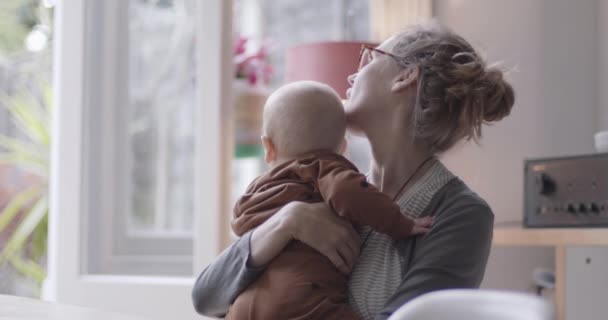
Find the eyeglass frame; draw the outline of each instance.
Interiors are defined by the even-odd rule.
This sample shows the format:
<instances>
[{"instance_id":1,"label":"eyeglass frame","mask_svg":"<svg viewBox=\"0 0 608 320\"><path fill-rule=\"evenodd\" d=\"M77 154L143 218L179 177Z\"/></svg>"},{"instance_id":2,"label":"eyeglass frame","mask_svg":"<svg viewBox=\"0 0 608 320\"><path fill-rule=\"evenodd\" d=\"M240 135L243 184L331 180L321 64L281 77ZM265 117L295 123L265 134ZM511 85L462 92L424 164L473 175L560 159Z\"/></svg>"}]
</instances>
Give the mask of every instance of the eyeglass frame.
<instances>
[{"instance_id":1,"label":"eyeglass frame","mask_svg":"<svg viewBox=\"0 0 608 320\"><path fill-rule=\"evenodd\" d=\"M386 55L392 58L399 64L403 67L405 68L411 64L407 62L403 59L393 54L377 48L372 46L363 44L361 47L359 56L358 71L358 72L365 66L361 66L361 64L364 52L367 50L373 51L381 54Z\"/></svg>"}]
</instances>

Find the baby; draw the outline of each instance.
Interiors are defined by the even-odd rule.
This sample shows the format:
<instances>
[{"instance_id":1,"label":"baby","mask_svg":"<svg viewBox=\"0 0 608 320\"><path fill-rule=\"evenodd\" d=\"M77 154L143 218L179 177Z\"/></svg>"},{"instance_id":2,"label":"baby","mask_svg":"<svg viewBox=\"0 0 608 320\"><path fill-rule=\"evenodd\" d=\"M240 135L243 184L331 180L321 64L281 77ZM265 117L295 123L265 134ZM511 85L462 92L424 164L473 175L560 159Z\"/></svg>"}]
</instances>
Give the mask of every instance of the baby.
<instances>
[{"instance_id":1,"label":"baby","mask_svg":"<svg viewBox=\"0 0 608 320\"><path fill-rule=\"evenodd\" d=\"M292 201L315 202L324 202L338 215L357 225L366 225L397 240L410 236L428 232L432 218L409 219L389 197L367 182L366 177L358 172L355 166L340 154L345 148L346 117L340 98L330 87L320 83L304 81L283 86L271 95L264 106L262 142L265 150L265 161L271 166L270 171L255 179L235 205L232 229L239 236L253 229L267 220L283 206ZM292 241L276 258L271 261L262 275L237 297L225 319L253 319L257 320L276 319L357 319L361 318L347 304L347 275L342 274L328 259L310 247L298 241Z\"/></svg>"}]
</instances>

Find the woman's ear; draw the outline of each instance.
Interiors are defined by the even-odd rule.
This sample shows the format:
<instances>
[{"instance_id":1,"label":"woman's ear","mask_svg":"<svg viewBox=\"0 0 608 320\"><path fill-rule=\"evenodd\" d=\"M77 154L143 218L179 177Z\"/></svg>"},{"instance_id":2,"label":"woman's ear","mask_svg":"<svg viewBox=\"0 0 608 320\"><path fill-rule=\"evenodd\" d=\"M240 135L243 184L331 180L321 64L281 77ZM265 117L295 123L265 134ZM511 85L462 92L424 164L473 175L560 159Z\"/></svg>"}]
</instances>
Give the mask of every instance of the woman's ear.
<instances>
[{"instance_id":1,"label":"woman's ear","mask_svg":"<svg viewBox=\"0 0 608 320\"><path fill-rule=\"evenodd\" d=\"M415 65L405 69L401 71L395 79L392 86L391 91L394 92L401 92L409 88L410 86L415 85L418 80L420 73L420 66Z\"/></svg>"},{"instance_id":2,"label":"woman's ear","mask_svg":"<svg viewBox=\"0 0 608 320\"><path fill-rule=\"evenodd\" d=\"M264 154L264 159L267 164L270 164L276 160L277 156L277 154L275 146L273 142L269 137L264 135L261 138L264 149L265 155Z\"/></svg>"}]
</instances>

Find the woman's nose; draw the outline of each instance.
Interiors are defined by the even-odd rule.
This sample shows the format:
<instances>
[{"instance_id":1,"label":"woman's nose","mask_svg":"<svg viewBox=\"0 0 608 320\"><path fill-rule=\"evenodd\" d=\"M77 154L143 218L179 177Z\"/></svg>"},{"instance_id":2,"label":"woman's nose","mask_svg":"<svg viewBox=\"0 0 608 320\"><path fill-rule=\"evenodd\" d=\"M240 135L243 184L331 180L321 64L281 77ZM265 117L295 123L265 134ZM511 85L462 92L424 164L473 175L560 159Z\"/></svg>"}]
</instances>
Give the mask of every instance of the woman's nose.
<instances>
[{"instance_id":1,"label":"woman's nose","mask_svg":"<svg viewBox=\"0 0 608 320\"><path fill-rule=\"evenodd\" d=\"M355 79L357 75L357 73L356 73L349 75L347 78L348 83L352 86L354 83Z\"/></svg>"}]
</instances>

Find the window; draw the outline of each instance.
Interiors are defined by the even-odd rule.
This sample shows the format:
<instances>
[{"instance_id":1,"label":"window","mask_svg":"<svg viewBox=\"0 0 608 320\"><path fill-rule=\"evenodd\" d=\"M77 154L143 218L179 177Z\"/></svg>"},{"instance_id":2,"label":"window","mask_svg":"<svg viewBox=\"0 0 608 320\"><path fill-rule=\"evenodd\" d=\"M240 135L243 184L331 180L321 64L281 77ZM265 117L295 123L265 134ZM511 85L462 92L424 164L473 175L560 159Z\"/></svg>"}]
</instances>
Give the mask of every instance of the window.
<instances>
[{"instance_id":1,"label":"window","mask_svg":"<svg viewBox=\"0 0 608 320\"><path fill-rule=\"evenodd\" d=\"M194 114L197 82L196 76L194 0L155 1L130 0L110 5L89 1L87 27L102 37L87 37L85 63L87 73L86 132L91 142L85 146L86 163L84 186L87 190L86 197L89 257L85 267L89 273L184 275L192 275L192 232L194 204Z\"/></svg>"},{"instance_id":2,"label":"window","mask_svg":"<svg viewBox=\"0 0 608 320\"><path fill-rule=\"evenodd\" d=\"M210 81L197 78L198 59L197 52L208 49L205 43L197 43L197 20L194 14L198 2L194 0L130 0L105 2L91 1L86 2L85 32L90 36L85 37L84 74L84 129L85 135L82 188L84 192L83 205L84 216L82 240L84 244L82 269L89 274L190 276L193 272L193 219L198 210L213 210L198 202L196 172L198 164L197 151L205 157L222 151L204 143L206 127L198 124L194 114L200 111L196 101L202 87L208 90ZM294 1L284 2L239 0L234 3L234 31L251 38L254 45L266 38L272 39L274 46L269 58L276 71L272 81L259 90L264 96L283 82L284 53L289 46L304 42L335 40L366 40L369 33L368 2L364 0L348 1ZM230 145L237 124L232 123L224 137L223 147L232 149L232 175L220 189L226 204L221 211L211 213L222 216L217 226L222 248L231 241L229 227L232 205L248 184L265 168L258 151L243 157L238 144ZM367 167L366 142L352 138L350 142L351 156L363 171ZM231 114L227 108L222 113Z\"/></svg>"},{"instance_id":3,"label":"window","mask_svg":"<svg viewBox=\"0 0 608 320\"><path fill-rule=\"evenodd\" d=\"M130 207L130 173L135 166L127 161L132 155L129 148L133 136L129 130L134 118L130 95L131 68L129 18L131 3L123 0L63 0L57 4L54 72L56 116L54 120L49 223L49 272L43 288L44 299L120 312L138 314L151 319L183 318L190 319L197 317L189 299L193 278L218 252L220 239L218 213L223 211L224 182L228 173L224 149L226 118L223 113L230 93L230 66L231 2L223 0L180 2L191 5L193 53L195 64L191 66L195 80L195 103L189 116L197 133L193 135L192 178L192 224L187 238L175 225L165 224L162 233L152 228L129 231ZM177 1L160 3L156 1L145 3L159 6L178 5Z\"/></svg>"}]
</instances>

